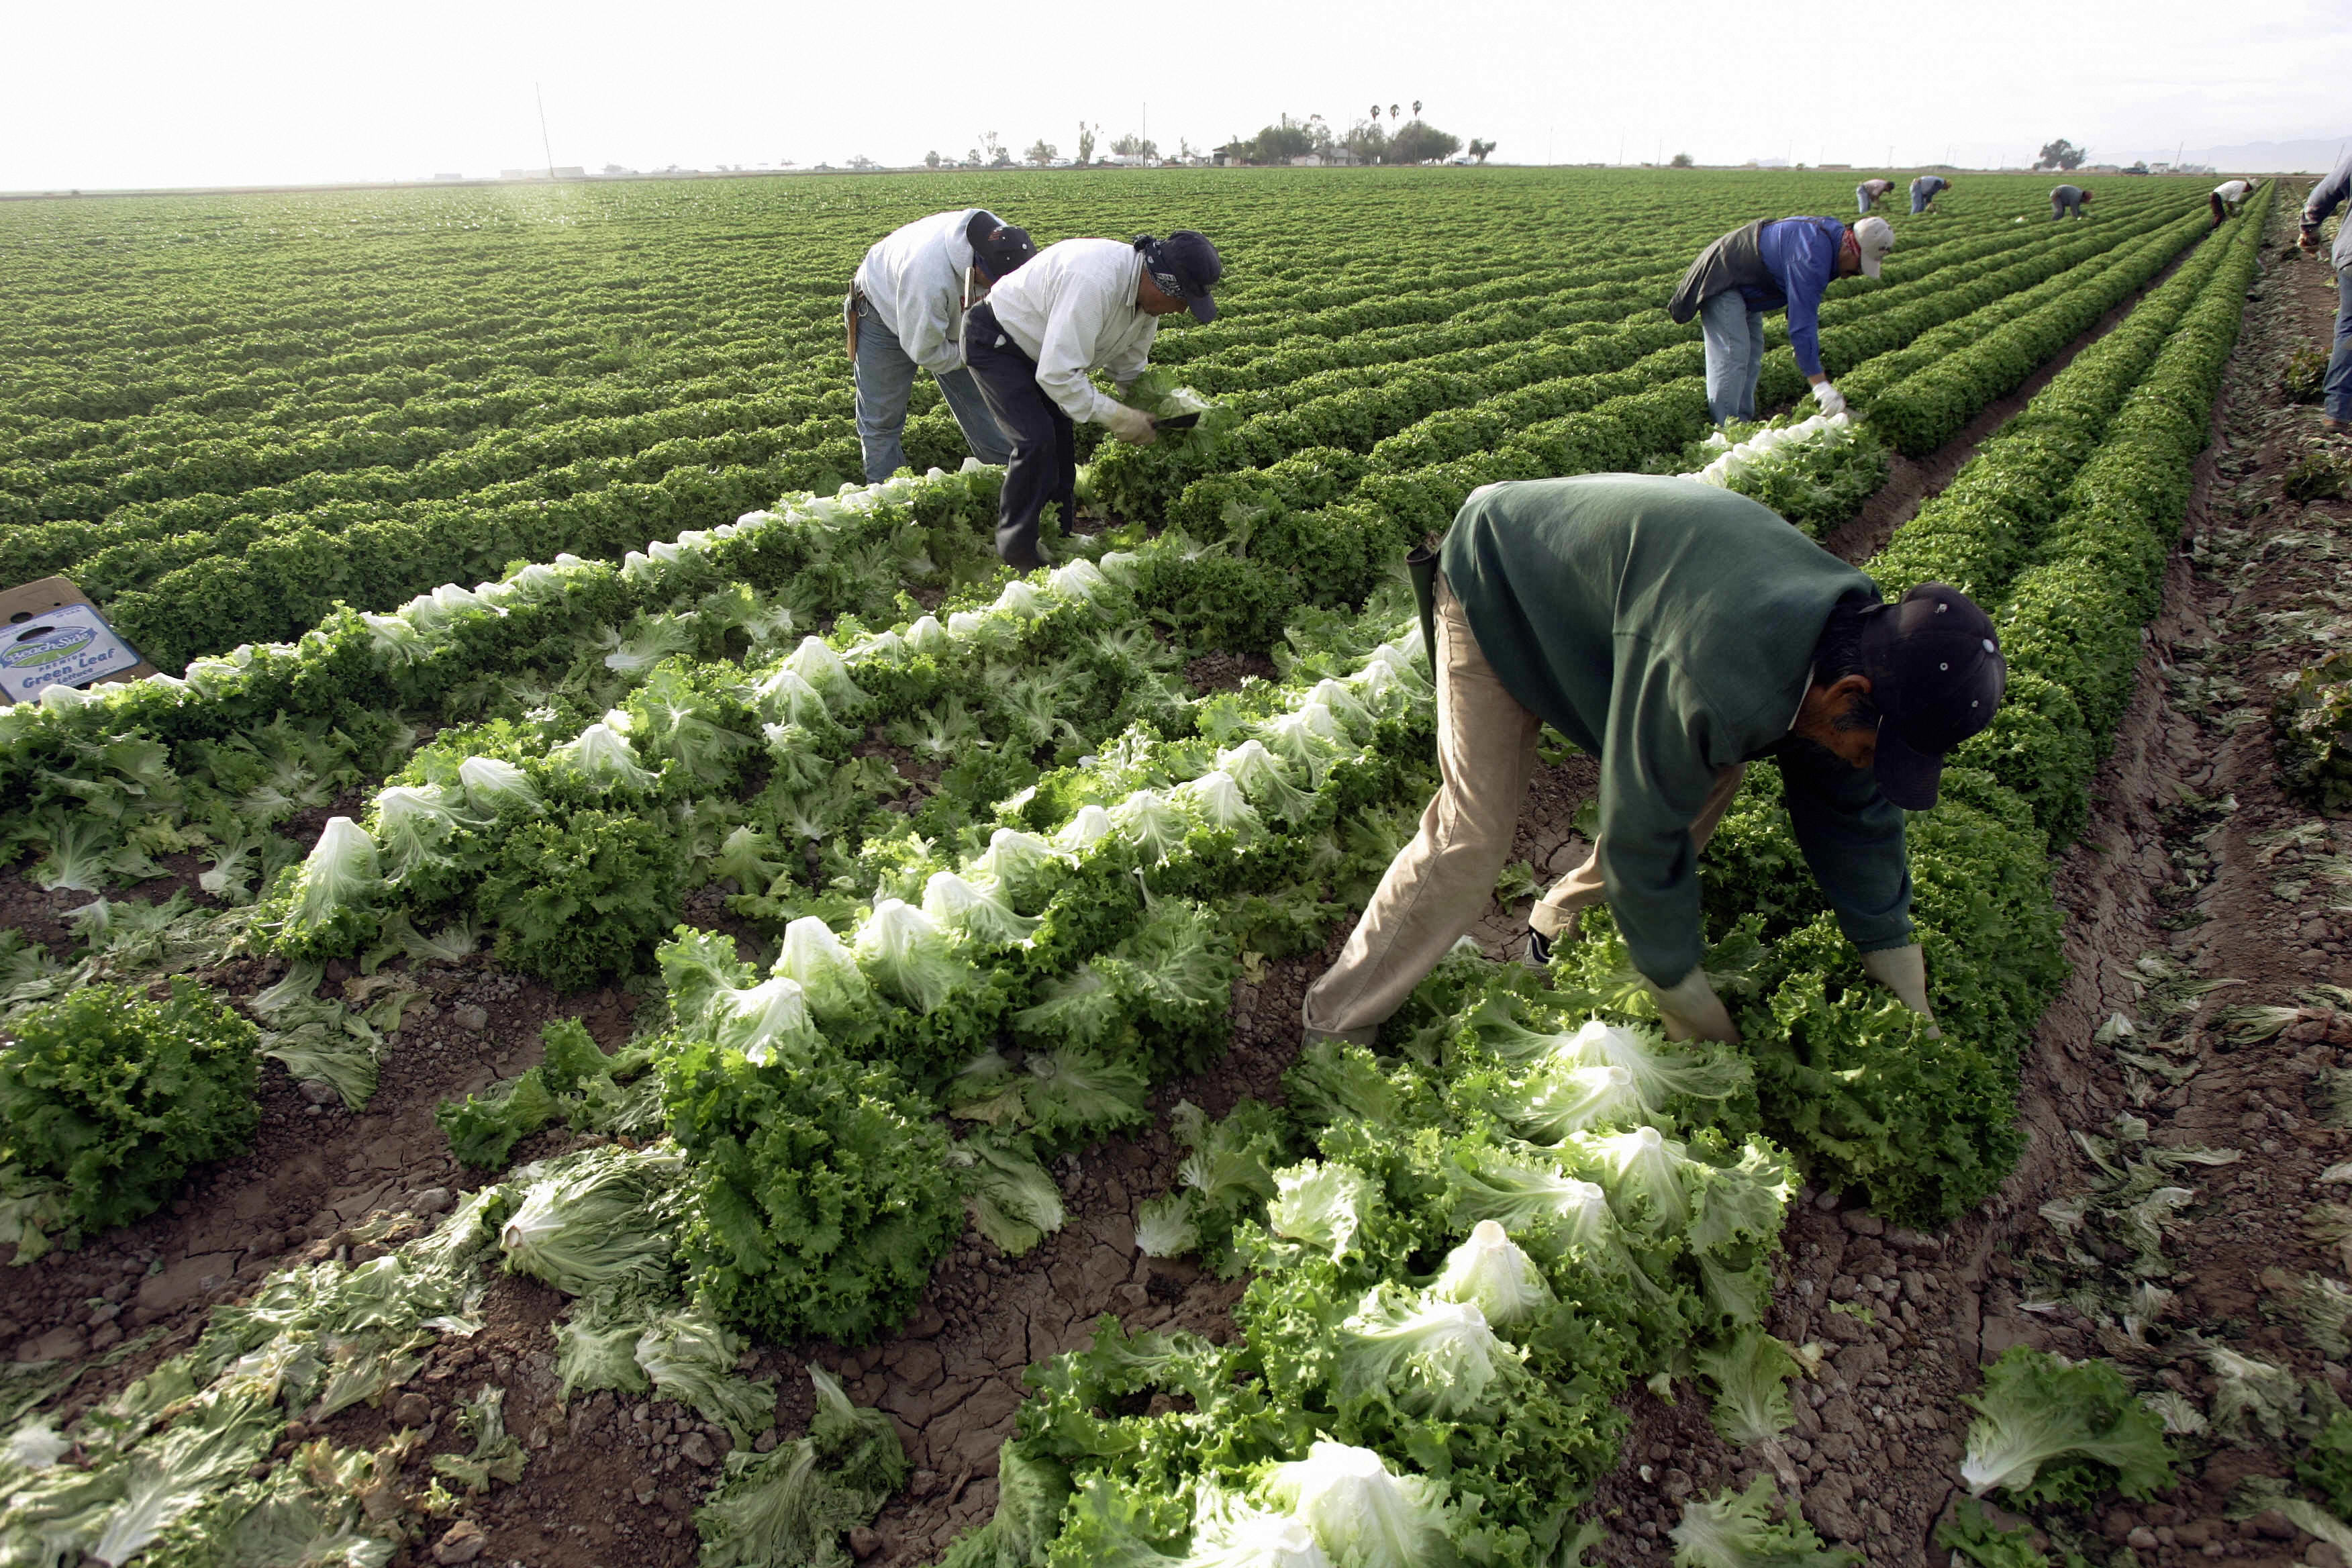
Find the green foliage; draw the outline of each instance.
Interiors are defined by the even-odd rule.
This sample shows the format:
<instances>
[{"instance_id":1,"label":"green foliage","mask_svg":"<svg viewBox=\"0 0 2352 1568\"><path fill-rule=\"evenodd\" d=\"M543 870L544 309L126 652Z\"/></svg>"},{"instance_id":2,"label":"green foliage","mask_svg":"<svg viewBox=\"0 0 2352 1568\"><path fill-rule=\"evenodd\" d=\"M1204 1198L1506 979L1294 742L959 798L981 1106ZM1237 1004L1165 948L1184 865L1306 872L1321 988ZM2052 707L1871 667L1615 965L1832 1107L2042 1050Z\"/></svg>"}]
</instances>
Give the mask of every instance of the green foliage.
<instances>
[{"instance_id":1,"label":"green foliage","mask_svg":"<svg viewBox=\"0 0 2352 1568\"><path fill-rule=\"evenodd\" d=\"M120 985L94 985L22 1013L6 1026L12 1041L0 1049L0 1168L12 1186L29 1179L63 1184L57 1208L60 1238L68 1241L138 1218L163 1205L192 1165L241 1152L256 1130L259 1031L201 985L174 978L168 999L158 1003ZM40 1250L30 1237L19 1237L20 1252Z\"/></svg>"},{"instance_id":2,"label":"green foliage","mask_svg":"<svg viewBox=\"0 0 2352 1568\"><path fill-rule=\"evenodd\" d=\"M2336 1412L2312 1441L2307 1450L2294 1458L2294 1476L2340 1518L2352 1513L2352 1413Z\"/></svg>"},{"instance_id":3,"label":"green foliage","mask_svg":"<svg viewBox=\"0 0 2352 1568\"><path fill-rule=\"evenodd\" d=\"M1961 1475L1974 1496L1997 1489L2022 1502L2051 1501L2081 1508L2114 1489L2127 1498L2144 1498L2171 1484L2174 1466L2160 1418L2139 1402L2115 1366L2102 1360L2072 1363L2019 1344L1987 1369L1982 1391L1967 1400L1979 1414L1970 1426Z\"/></svg>"},{"instance_id":4,"label":"green foliage","mask_svg":"<svg viewBox=\"0 0 2352 1568\"><path fill-rule=\"evenodd\" d=\"M681 849L665 824L655 818L593 808L572 812L568 821L538 820L522 823L506 838L478 887L478 907L499 927L499 956L564 990L582 988L601 979L642 970L653 942L677 922Z\"/></svg>"},{"instance_id":5,"label":"green foliage","mask_svg":"<svg viewBox=\"0 0 2352 1568\"><path fill-rule=\"evenodd\" d=\"M1936 1544L1953 1552L1955 1563L1964 1561L1979 1568L2050 1568L2050 1558L2032 1545L2033 1531L2029 1525L2006 1530L1996 1525L1975 1498L1962 1498L1958 1501L1953 1517L1939 1523L1935 1535Z\"/></svg>"},{"instance_id":6,"label":"green foliage","mask_svg":"<svg viewBox=\"0 0 2352 1568\"><path fill-rule=\"evenodd\" d=\"M616 1058L605 1056L577 1017L564 1017L541 1026L544 1061L486 1096L440 1102L434 1113L458 1161L481 1169L503 1169L515 1143L560 1121L573 1131L643 1136L658 1130L660 1111L658 1078L651 1070L655 1049L633 1047Z\"/></svg>"},{"instance_id":7,"label":"green foliage","mask_svg":"<svg viewBox=\"0 0 2352 1568\"><path fill-rule=\"evenodd\" d=\"M811 1334L856 1343L885 1334L912 1310L935 1262L961 1233L965 1217L957 1184L946 1165L947 1140L924 1103L888 1066L856 1062L823 1045L759 1066L707 1040L685 1042L665 1068L665 1100L673 1131L692 1168L691 1212L679 1244L696 1289L726 1321L751 1332L784 1340Z\"/></svg>"},{"instance_id":8,"label":"green foliage","mask_svg":"<svg viewBox=\"0 0 2352 1568\"><path fill-rule=\"evenodd\" d=\"M772 1564L835 1565L848 1561L840 1539L849 1529L868 1522L904 1483L911 1468L891 1421L880 1412L853 1406L831 1375L814 1365L808 1370L817 1395L817 1410L804 1436L761 1455L740 1447L727 1456L721 1480L694 1514L703 1568L766 1568Z\"/></svg>"},{"instance_id":9,"label":"green foliage","mask_svg":"<svg viewBox=\"0 0 2352 1568\"><path fill-rule=\"evenodd\" d=\"M2339 649L2322 657L2297 673L2273 707L2273 722L2284 783L2324 810L2339 811L2352 805L2352 651Z\"/></svg>"}]
</instances>

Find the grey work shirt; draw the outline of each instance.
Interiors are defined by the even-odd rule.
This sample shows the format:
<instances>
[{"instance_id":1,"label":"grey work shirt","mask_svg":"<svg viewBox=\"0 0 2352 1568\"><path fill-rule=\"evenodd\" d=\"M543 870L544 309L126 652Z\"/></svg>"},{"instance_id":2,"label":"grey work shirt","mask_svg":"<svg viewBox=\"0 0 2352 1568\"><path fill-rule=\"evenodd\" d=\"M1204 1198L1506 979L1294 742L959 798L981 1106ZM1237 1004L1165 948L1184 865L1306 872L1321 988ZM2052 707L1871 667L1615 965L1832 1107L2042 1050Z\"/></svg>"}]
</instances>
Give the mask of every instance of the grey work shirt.
<instances>
[{"instance_id":1,"label":"grey work shirt","mask_svg":"<svg viewBox=\"0 0 2352 1568\"><path fill-rule=\"evenodd\" d=\"M2315 186L2307 198L2301 221L2306 226L2315 226L2336 210L2352 194L2352 152L2347 152L2326 178ZM2352 222L2341 226L2331 253L2331 264L2339 272L2352 267Z\"/></svg>"},{"instance_id":2,"label":"grey work shirt","mask_svg":"<svg viewBox=\"0 0 2352 1568\"><path fill-rule=\"evenodd\" d=\"M1590 475L1489 485L1465 502L1443 545L1441 566L1486 657L1511 695L1600 761L1600 858L1612 917L1640 973L1664 986L1678 983L1702 958L1699 886L1690 828L1720 770L1769 754L1780 764L1797 842L1846 935L1864 952L1906 945L1912 931L1904 814L1881 795L1873 774L1790 732L1811 678L1813 653L1834 606L1849 595L1881 600L1877 585L1749 498L1674 476Z\"/></svg>"}]
</instances>

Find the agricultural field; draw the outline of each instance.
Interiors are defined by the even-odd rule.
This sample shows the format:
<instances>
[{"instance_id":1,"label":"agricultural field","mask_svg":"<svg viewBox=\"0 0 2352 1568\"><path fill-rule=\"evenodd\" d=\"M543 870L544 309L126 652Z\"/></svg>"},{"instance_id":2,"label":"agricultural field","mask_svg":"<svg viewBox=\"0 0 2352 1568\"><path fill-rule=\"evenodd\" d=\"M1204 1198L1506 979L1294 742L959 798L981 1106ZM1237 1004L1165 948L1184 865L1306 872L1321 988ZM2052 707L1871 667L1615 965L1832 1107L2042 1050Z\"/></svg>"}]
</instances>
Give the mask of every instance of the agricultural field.
<instances>
[{"instance_id":1,"label":"agricultural field","mask_svg":"<svg viewBox=\"0 0 2352 1568\"><path fill-rule=\"evenodd\" d=\"M2051 223L2041 178L1968 176L1822 310L1822 354L1855 416L1815 419L1785 345L1767 360L1764 426L1710 436L1697 332L1661 309L1696 249L1752 216L1851 210L1847 174L1450 170L899 177L10 204L1 230L0 584L68 575L167 676L0 710L0 1238L12 1243L0 1562L210 1563L1535 1564L2324 1561L2352 1549L2351 1254L2352 1110L2343 571L2352 472L2294 398L2325 272L2282 258L2282 189L2216 230L2196 182L2106 181L2091 221ZM1799 862L1776 776L1755 775L1704 856L1709 956L1747 1044L1666 1045L1603 913L1536 972L1498 960L1542 880L1580 859L1593 763L1554 742L1492 915L1369 1048L1299 1047L1297 1008L1433 787L1433 690L1400 557L1489 481L1623 468L1749 492L1892 589L1930 577L1963 586L2000 621L2011 700L1909 831L1937 1030L1869 987ZM838 301L864 246L908 217L978 202L1050 239L1200 227L1225 254L1221 320L1164 331L1154 365L1215 409L1181 441L1096 450L1047 571L1016 578L990 552L996 486L925 387L908 431L919 475L860 486Z\"/></svg>"}]
</instances>

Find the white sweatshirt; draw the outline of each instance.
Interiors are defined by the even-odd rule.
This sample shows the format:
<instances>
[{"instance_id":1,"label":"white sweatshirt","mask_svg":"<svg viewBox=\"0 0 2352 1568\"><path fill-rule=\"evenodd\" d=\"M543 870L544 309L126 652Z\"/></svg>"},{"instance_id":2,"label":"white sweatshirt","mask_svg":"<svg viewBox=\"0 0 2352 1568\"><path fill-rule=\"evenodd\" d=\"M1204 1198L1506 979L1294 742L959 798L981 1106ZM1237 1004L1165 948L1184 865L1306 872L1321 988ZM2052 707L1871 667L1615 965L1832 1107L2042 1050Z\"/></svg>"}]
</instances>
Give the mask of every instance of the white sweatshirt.
<instances>
[{"instance_id":1,"label":"white sweatshirt","mask_svg":"<svg viewBox=\"0 0 2352 1568\"><path fill-rule=\"evenodd\" d=\"M2244 198L2252 188L2251 184L2243 180L2231 180L2216 187L2212 194L2221 198L2223 202L2233 204Z\"/></svg>"},{"instance_id":2,"label":"white sweatshirt","mask_svg":"<svg viewBox=\"0 0 2352 1568\"><path fill-rule=\"evenodd\" d=\"M1088 372L1104 371L1123 389L1145 370L1158 321L1136 303L1143 273L1141 257L1126 242L1082 237L1052 244L997 285L990 300L1004 333L1037 363L1037 384L1075 422L1099 421L1118 404L1089 383Z\"/></svg>"},{"instance_id":3,"label":"white sweatshirt","mask_svg":"<svg viewBox=\"0 0 2352 1568\"><path fill-rule=\"evenodd\" d=\"M974 259L967 231L976 209L964 209L919 219L891 233L867 251L853 279L880 320L892 332L910 359L938 375L950 373L961 367L961 340L967 273ZM986 296L986 282L976 274L971 276L971 303Z\"/></svg>"}]
</instances>

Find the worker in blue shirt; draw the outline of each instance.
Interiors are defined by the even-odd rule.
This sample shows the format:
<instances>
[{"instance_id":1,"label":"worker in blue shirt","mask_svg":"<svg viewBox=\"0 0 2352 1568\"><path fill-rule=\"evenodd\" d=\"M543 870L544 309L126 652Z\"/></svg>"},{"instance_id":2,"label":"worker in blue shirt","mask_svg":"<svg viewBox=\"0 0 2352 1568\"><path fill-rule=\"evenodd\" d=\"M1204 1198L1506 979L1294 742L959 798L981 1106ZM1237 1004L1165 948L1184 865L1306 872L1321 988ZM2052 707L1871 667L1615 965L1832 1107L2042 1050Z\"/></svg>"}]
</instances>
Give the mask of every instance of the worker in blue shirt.
<instances>
[{"instance_id":1,"label":"worker in blue shirt","mask_svg":"<svg viewBox=\"0 0 2352 1568\"><path fill-rule=\"evenodd\" d=\"M1751 223L1714 241L1691 265L1668 306L1671 318L1679 323L1700 318L1706 351L1706 383L1710 416L1719 425L1732 420L1753 421L1765 346L1762 320L1769 311L1786 307L1789 342L1823 413L1841 413L1844 401L1824 374L1820 356L1818 314L1822 293L1835 278L1858 274L1877 279L1895 236L1885 218L1869 216L1850 226L1831 216L1801 216Z\"/></svg>"},{"instance_id":2,"label":"worker in blue shirt","mask_svg":"<svg viewBox=\"0 0 2352 1568\"><path fill-rule=\"evenodd\" d=\"M1924 174L1916 178L1909 186L1911 214L1916 216L1930 209L1936 198L1939 194L1951 188L1951 182L1938 175Z\"/></svg>"}]
</instances>

